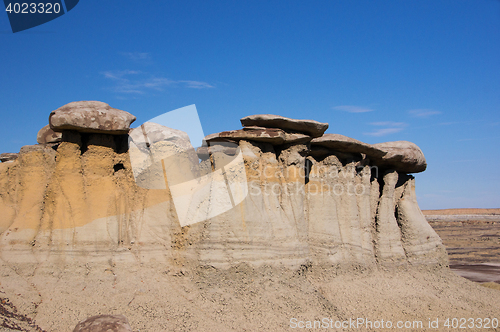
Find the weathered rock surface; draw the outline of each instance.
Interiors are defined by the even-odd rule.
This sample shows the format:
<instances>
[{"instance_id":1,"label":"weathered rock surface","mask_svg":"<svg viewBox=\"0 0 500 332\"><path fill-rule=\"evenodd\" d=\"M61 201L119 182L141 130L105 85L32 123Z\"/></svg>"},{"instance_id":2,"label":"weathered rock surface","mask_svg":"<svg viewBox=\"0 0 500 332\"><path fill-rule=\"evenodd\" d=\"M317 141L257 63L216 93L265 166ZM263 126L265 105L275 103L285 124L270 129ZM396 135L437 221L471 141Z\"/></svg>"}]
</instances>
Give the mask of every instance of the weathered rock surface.
<instances>
[{"instance_id":1,"label":"weathered rock surface","mask_svg":"<svg viewBox=\"0 0 500 332\"><path fill-rule=\"evenodd\" d=\"M397 141L393 142L388 142L375 144L371 146L387 153L383 156L374 160L377 165L392 168L399 172L408 173L416 173L425 171L427 164L423 153L417 145L411 142L405 141Z\"/></svg>"},{"instance_id":2,"label":"weathered rock surface","mask_svg":"<svg viewBox=\"0 0 500 332\"><path fill-rule=\"evenodd\" d=\"M176 141L189 142L190 140L188 135L184 132L180 130L170 128L156 123L151 122L147 122L138 127L130 130L129 135L131 140L135 142L142 142L145 144L151 144L162 141Z\"/></svg>"},{"instance_id":3,"label":"weathered rock surface","mask_svg":"<svg viewBox=\"0 0 500 332\"><path fill-rule=\"evenodd\" d=\"M126 317L122 315L101 315L97 316L93 316L78 324L72 332L132 332L132 328L130 326Z\"/></svg>"},{"instance_id":4,"label":"weathered rock surface","mask_svg":"<svg viewBox=\"0 0 500 332\"><path fill-rule=\"evenodd\" d=\"M18 153L3 153L1 154L0 155L0 161L3 162L9 162L13 161L17 159L19 155Z\"/></svg>"},{"instance_id":5,"label":"weathered rock surface","mask_svg":"<svg viewBox=\"0 0 500 332\"><path fill-rule=\"evenodd\" d=\"M278 128L291 131L294 131L307 134L313 137L321 137L328 127L328 123L322 123L312 120L301 120L293 119L277 115L267 114L260 114L258 115L252 115L240 119L241 123L244 127L253 126L257 126L269 128Z\"/></svg>"},{"instance_id":6,"label":"weathered rock surface","mask_svg":"<svg viewBox=\"0 0 500 332\"><path fill-rule=\"evenodd\" d=\"M371 145L340 134L324 134L323 136L315 138L311 141L311 146L318 146L325 147L329 149L343 152L352 153L362 153L367 155L371 157L382 157L387 153Z\"/></svg>"},{"instance_id":7,"label":"weathered rock surface","mask_svg":"<svg viewBox=\"0 0 500 332\"><path fill-rule=\"evenodd\" d=\"M49 118L50 128L56 132L60 132L64 130L73 130L88 133L104 133L114 135L128 134L130 128L130 124L136 120L136 117L127 112L110 107L108 104L96 101L80 101L67 104L51 112Z\"/></svg>"},{"instance_id":8,"label":"weathered rock surface","mask_svg":"<svg viewBox=\"0 0 500 332\"><path fill-rule=\"evenodd\" d=\"M378 205L376 221L376 230L375 247L378 260L384 264L400 264L406 261L405 249L403 248L401 227L396 218L395 211L396 206L402 197L397 187L399 175L396 171L391 171L384 174L380 180L383 180L382 194Z\"/></svg>"},{"instance_id":9,"label":"weathered rock surface","mask_svg":"<svg viewBox=\"0 0 500 332\"><path fill-rule=\"evenodd\" d=\"M137 184L143 188L150 189L166 189L165 172L169 175L169 185L194 179L199 175L199 171L192 167L198 164L198 157L190 142L189 136L185 132L173 129L154 123L146 122L146 123L132 130L129 135L129 154L134 176Z\"/></svg>"},{"instance_id":10,"label":"weathered rock surface","mask_svg":"<svg viewBox=\"0 0 500 332\"><path fill-rule=\"evenodd\" d=\"M415 261L423 263L428 259L427 255L437 246L441 245L441 239L431 226L430 226L422 212L418 207L415 190L415 180L412 176L404 175L400 175L400 181L404 183L402 191L402 196L397 205L397 219L401 229L403 245L407 259L411 262ZM430 260L434 259L430 256Z\"/></svg>"},{"instance_id":11,"label":"weathered rock surface","mask_svg":"<svg viewBox=\"0 0 500 332\"><path fill-rule=\"evenodd\" d=\"M54 132L50 127L50 125L46 125L41 129L40 130L37 135L37 143L41 144L54 143L60 142L62 139L62 133L58 132Z\"/></svg>"},{"instance_id":12,"label":"weathered rock surface","mask_svg":"<svg viewBox=\"0 0 500 332\"><path fill-rule=\"evenodd\" d=\"M226 131L215 134L210 135L205 138L207 142L220 140L221 139L225 139L234 141L245 140L249 140L266 143L269 143L273 145L282 145L285 141L285 134L283 130L275 128L252 127L239 130Z\"/></svg>"},{"instance_id":13,"label":"weathered rock surface","mask_svg":"<svg viewBox=\"0 0 500 332\"><path fill-rule=\"evenodd\" d=\"M312 138L311 136L298 133L288 133L283 130L276 128L269 128L253 126L249 126L239 130L226 131L206 136L204 141L209 142L223 141L225 140L237 142L241 140L253 141L257 142L268 143L272 145L293 144L299 144L309 142Z\"/></svg>"}]
</instances>

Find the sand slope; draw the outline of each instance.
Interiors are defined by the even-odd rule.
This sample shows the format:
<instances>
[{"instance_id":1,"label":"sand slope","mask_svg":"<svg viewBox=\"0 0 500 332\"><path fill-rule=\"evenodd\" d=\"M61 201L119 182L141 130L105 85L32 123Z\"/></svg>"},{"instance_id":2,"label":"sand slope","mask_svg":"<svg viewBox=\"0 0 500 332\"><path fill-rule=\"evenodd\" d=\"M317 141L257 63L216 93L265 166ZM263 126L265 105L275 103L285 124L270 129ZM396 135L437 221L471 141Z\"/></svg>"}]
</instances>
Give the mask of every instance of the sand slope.
<instances>
[{"instance_id":1,"label":"sand slope","mask_svg":"<svg viewBox=\"0 0 500 332\"><path fill-rule=\"evenodd\" d=\"M485 288L460 277L443 268L404 268L388 271L366 271L342 268L343 273L336 275L336 269L305 266L297 270L265 266L255 269L242 264L226 270L207 267L200 267L193 270L167 270L160 265L131 268L126 266L107 266L102 265L80 266L41 267L33 276L22 276L13 270L4 273L1 288L3 296L7 295L20 312L35 319L36 325L45 331L68 331L80 321L90 316L100 314L125 314L135 331L281 331L290 330L290 319L295 318L299 321L321 320L325 318L342 321L361 318L377 321L422 321L426 328L429 320L466 317L500 317L500 291ZM23 295L17 295L21 286L23 290ZM27 331L37 331L34 327Z\"/></svg>"}]
</instances>

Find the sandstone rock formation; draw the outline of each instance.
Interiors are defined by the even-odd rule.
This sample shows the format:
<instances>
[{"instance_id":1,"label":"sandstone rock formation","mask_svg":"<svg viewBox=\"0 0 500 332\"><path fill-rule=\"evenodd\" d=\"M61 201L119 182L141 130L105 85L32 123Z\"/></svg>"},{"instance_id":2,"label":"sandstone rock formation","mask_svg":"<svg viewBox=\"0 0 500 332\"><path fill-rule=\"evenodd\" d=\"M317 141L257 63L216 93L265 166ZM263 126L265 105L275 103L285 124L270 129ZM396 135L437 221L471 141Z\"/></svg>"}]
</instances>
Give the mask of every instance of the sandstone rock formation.
<instances>
[{"instance_id":1,"label":"sandstone rock formation","mask_svg":"<svg viewBox=\"0 0 500 332\"><path fill-rule=\"evenodd\" d=\"M269 128L276 128L308 134L313 137L320 137L328 128L328 123L322 123L312 120L297 120L277 115L265 114L260 114L258 115L253 115L245 117L240 120L242 125L245 127L252 126L257 126Z\"/></svg>"},{"instance_id":2,"label":"sandstone rock formation","mask_svg":"<svg viewBox=\"0 0 500 332\"><path fill-rule=\"evenodd\" d=\"M54 143L60 142L62 139L62 133L58 132L54 132L50 127L50 125L46 125L41 129L40 130L37 135L37 143L41 144Z\"/></svg>"},{"instance_id":3,"label":"sandstone rock formation","mask_svg":"<svg viewBox=\"0 0 500 332\"><path fill-rule=\"evenodd\" d=\"M67 104L51 112L49 118L50 128L56 132L60 132L64 130L73 130L88 133L105 133L115 135L127 134L131 123L135 121L136 117L129 113L124 111L112 108L106 103L95 101L81 101Z\"/></svg>"},{"instance_id":4,"label":"sandstone rock formation","mask_svg":"<svg viewBox=\"0 0 500 332\"><path fill-rule=\"evenodd\" d=\"M180 255L196 264L228 267L237 263L299 265L307 263L359 265L442 264L447 260L439 238L427 224L418 207L413 190L413 178L402 171L420 171L426 162L419 148L408 142L369 145L341 135L326 135L309 142L311 136L275 128L252 127L210 135L206 140L210 146L195 152L184 132L149 123L131 131L129 135L113 136L108 134L128 130L126 121L112 121L113 125L99 126L110 119L109 106L95 102L70 103L51 114L51 125L61 119L77 128L56 124L55 129L65 128L60 145L24 147L18 160L1 168L0 206L3 217L0 224L0 246L6 260L15 262L23 251L23 260L63 257L87 261L113 252L124 261L135 261L136 257L147 260L158 255L171 259ZM240 200L225 212L218 214L212 210L223 203L222 196L206 196L210 201L185 201L190 213L175 207L172 190L192 190L178 185L191 181L197 182L212 171L226 167L221 185L235 178L241 187L241 175L229 173L226 166L238 156L243 159L247 185ZM305 120L297 121L275 116L252 116L242 119L243 124L274 124L315 135L327 125ZM184 230L182 218L205 220ZM224 148L218 140L238 142ZM324 149L323 154L316 154L310 145ZM207 190L213 191L215 182L208 182ZM78 132L82 130L100 131L101 134ZM97 117L91 122L87 115ZM238 187L230 187L230 194Z\"/></svg>"},{"instance_id":5,"label":"sandstone rock formation","mask_svg":"<svg viewBox=\"0 0 500 332\"><path fill-rule=\"evenodd\" d=\"M79 323L72 332L132 332L132 328L130 326L126 317L122 315L100 315L91 317L84 321Z\"/></svg>"}]
</instances>

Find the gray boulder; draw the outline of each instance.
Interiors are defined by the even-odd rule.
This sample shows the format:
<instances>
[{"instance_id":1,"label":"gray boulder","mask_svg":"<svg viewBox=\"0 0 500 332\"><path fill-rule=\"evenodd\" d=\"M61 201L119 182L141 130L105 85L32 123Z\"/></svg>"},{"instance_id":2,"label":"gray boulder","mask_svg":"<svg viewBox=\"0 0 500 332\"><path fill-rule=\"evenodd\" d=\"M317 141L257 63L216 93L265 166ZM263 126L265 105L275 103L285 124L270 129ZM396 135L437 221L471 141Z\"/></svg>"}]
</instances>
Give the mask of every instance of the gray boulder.
<instances>
[{"instance_id":1,"label":"gray boulder","mask_svg":"<svg viewBox=\"0 0 500 332\"><path fill-rule=\"evenodd\" d=\"M74 332L132 332L132 328L130 326L126 317L122 315L100 315L91 317L84 321L77 324L73 331Z\"/></svg>"},{"instance_id":2,"label":"gray boulder","mask_svg":"<svg viewBox=\"0 0 500 332\"><path fill-rule=\"evenodd\" d=\"M17 159L19 155L18 153L3 153L1 154L0 155L0 161L3 162L9 162L13 161Z\"/></svg>"},{"instance_id":3,"label":"gray boulder","mask_svg":"<svg viewBox=\"0 0 500 332\"><path fill-rule=\"evenodd\" d=\"M261 114L257 115L252 115L239 119L244 127L257 126L269 128L276 128L308 134L313 137L321 137L328 127L328 123L322 123L312 120L301 120L293 119L277 115L267 114Z\"/></svg>"},{"instance_id":4,"label":"gray boulder","mask_svg":"<svg viewBox=\"0 0 500 332\"><path fill-rule=\"evenodd\" d=\"M72 130L89 133L97 133L117 135L126 134L130 131L130 124L136 120L136 117L127 112L110 107L108 104L97 101L80 101L67 104L51 112L49 118L50 128L56 132L61 132L64 130Z\"/></svg>"},{"instance_id":5,"label":"gray boulder","mask_svg":"<svg viewBox=\"0 0 500 332\"><path fill-rule=\"evenodd\" d=\"M372 147L379 149L387 153L384 156L374 159L374 163L378 166L390 167L399 172L408 173L416 173L425 171L427 165L425 157L420 148L414 143L406 141L395 141L391 142L386 142L372 145Z\"/></svg>"},{"instance_id":6,"label":"gray boulder","mask_svg":"<svg viewBox=\"0 0 500 332\"><path fill-rule=\"evenodd\" d=\"M185 146L186 149L191 148L190 141L188 134L183 131L167 127L156 123L151 122L147 122L139 127L130 130L129 135L129 139L136 144L151 145L158 142L164 141L168 141L175 142L180 145Z\"/></svg>"},{"instance_id":7,"label":"gray boulder","mask_svg":"<svg viewBox=\"0 0 500 332\"><path fill-rule=\"evenodd\" d=\"M343 135L337 134L324 134L322 137L314 138L311 142L311 146L319 146L338 151L342 152L353 153L362 153L367 155L370 157L380 157L385 156L386 152L376 147L371 145Z\"/></svg>"},{"instance_id":8,"label":"gray boulder","mask_svg":"<svg viewBox=\"0 0 500 332\"><path fill-rule=\"evenodd\" d=\"M50 127L50 125L47 125L40 129L37 135L37 143L41 144L54 143L61 142L62 138L62 133L58 132L54 132Z\"/></svg>"},{"instance_id":9,"label":"gray boulder","mask_svg":"<svg viewBox=\"0 0 500 332\"><path fill-rule=\"evenodd\" d=\"M136 182L140 187L150 189L166 189L165 184L164 171L169 180L169 185L173 185L194 179L199 175L199 170L197 167L199 162L199 158L190 142L189 137L185 132L160 125L156 123L147 122L129 132L129 154L133 172Z\"/></svg>"}]
</instances>

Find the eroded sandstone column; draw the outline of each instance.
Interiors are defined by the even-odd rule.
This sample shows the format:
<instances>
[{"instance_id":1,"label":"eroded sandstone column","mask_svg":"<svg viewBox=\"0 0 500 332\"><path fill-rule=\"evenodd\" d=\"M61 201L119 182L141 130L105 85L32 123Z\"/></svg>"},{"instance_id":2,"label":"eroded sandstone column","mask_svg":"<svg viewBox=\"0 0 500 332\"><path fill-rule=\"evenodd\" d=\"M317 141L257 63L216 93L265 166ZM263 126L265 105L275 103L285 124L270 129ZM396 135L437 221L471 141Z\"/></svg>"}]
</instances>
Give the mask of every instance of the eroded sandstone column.
<instances>
[{"instance_id":1,"label":"eroded sandstone column","mask_svg":"<svg viewBox=\"0 0 500 332\"><path fill-rule=\"evenodd\" d=\"M398 181L398 173L395 171L388 171L383 177L383 181L382 194L380 198L376 219L376 249L377 261L382 264L394 264L403 263L406 258L401 239L401 231L397 222L395 214L395 188Z\"/></svg>"},{"instance_id":2,"label":"eroded sandstone column","mask_svg":"<svg viewBox=\"0 0 500 332\"><path fill-rule=\"evenodd\" d=\"M403 246L409 261L413 263L424 264L440 263L447 264L446 255L441 239L428 223L421 211L416 200L415 187L415 180L412 176L404 175L399 175L406 180L404 184L404 190L401 198L397 204L397 216L401 229L402 234Z\"/></svg>"}]
</instances>

